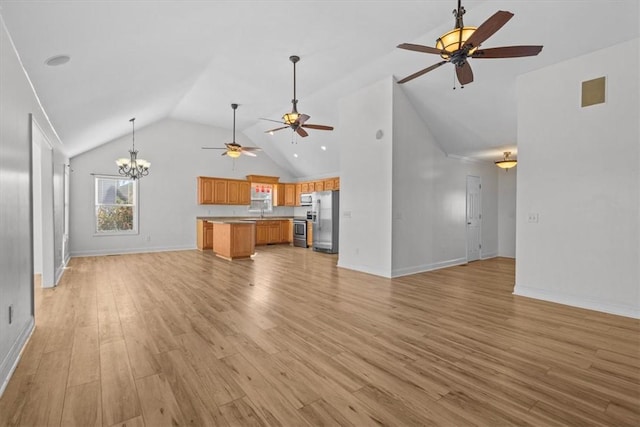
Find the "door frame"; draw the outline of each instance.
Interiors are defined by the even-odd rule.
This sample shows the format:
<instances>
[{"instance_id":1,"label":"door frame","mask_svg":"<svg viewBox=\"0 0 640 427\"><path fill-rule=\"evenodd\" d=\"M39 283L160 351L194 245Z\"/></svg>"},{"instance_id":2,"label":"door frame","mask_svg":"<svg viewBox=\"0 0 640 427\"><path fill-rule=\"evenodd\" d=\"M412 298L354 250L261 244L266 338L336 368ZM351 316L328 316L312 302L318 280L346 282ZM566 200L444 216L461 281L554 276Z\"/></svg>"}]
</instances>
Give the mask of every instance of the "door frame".
<instances>
[{"instance_id":1,"label":"door frame","mask_svg":"<svg viewBox=\"0 0 640 427\"><path fill-rule=\"evenodd\" d=\"M465 256L468 262L482 259L482 248L481 244L482 240L482 180L480 176L471 175L467 175L465 183L465 242L466 251ZM478 193L479 197L479 226L478 239L479 243L478 258L469 259L469 248L470 244L469 240L469 227L471 224L469 220L469 184L474 181L478 183L479 191Z\"/></svg>"}]
</instances>

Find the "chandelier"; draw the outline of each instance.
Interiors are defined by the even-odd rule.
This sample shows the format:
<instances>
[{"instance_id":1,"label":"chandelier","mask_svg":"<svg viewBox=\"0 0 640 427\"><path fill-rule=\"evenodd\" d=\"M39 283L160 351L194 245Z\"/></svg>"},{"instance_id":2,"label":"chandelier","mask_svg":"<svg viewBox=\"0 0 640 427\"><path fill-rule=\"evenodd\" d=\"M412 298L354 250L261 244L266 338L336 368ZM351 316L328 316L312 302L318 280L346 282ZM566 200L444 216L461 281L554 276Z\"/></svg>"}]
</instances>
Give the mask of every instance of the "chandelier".
<instances>
[{"instance_id":1,"label":"chandelier","mask_svg":"<svg viewBox=\"0 0 640 427\"><path fill-rule=\"evenodd\" d=\"M120 158L115 161L119 168L118 172L120 175L128 177L134 180L139 179L149 174L150 163L143 159L138 159L137 156L138 152L135 148L135 117L129 120L132 124L132 149L129 150L130 158Z\"/></svg>"}]
</instances>

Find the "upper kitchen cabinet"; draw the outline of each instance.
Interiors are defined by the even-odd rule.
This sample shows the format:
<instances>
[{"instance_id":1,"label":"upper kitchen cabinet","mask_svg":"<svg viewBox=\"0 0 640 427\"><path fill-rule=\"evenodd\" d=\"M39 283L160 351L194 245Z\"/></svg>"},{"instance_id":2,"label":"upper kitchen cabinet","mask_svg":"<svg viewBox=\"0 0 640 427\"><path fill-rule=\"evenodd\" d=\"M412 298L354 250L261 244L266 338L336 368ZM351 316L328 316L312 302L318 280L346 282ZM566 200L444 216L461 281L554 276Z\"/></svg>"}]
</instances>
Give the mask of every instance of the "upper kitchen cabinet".
<instances>
[{"instance_id":1,"label":"upper kitchen cabinet","mask_svg":"<svg viewBox=\"0 0 640 427\"><path fill-rule=\"evenodd\" d=\"M227 186L228 204L237 205L250 205L251 197L251 190L249 181L237 180L227 180Z\"/></svg>"},{"instance_id":2,"label":"upper kitchen cabinet","mask_svg":"<svg viewBox=\"0 0 640 427\"><path fill-rule=\"evenodd\" d=\"M221 204L250 205L250 185L248 181L224 179L225 178L201 177L197 177L198 187L198 204Z\"/></svg>"}]
</instances>

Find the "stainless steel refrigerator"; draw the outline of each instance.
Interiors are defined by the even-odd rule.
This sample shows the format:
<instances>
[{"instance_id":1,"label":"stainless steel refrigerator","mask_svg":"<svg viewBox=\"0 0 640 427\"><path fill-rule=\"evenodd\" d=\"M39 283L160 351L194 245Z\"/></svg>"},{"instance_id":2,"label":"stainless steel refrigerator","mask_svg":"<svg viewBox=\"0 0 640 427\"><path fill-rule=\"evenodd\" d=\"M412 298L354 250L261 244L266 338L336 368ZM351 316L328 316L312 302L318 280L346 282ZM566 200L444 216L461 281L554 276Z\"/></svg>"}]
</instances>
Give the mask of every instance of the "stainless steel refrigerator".
<instances>
[{"instance_id":1,"label":"stainless steel refrigerator","mask_svg":"<svg viewBox=\"0 0 640 427\"><path fill-rule=\"evenodd\" d=\"M314 216L312 233L313 235L313 250L328 253L338 253L339 212L339 191L323 191L321 192L314 192L312 196Z\"/></svg>"}]
</instances>

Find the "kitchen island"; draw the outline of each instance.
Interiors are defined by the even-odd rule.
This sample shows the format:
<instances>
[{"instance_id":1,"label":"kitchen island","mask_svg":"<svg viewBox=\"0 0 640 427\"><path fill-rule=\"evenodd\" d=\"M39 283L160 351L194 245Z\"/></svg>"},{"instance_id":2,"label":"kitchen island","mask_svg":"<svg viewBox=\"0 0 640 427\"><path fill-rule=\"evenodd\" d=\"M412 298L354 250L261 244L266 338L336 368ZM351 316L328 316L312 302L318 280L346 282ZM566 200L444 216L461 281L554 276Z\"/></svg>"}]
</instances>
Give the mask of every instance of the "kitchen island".
<instances>
[{"instance_id":1,"label":"kitchen island","mask_svg":"<svg viewBox=\"0 0 640 427\"><path fill-rule=\"evenodd\" d=\"M252 256L255 252L255 221L245 220L236 220L229 219L225 220L208 220L207 222L212 224L213 242L213 252L219 257L230 260L248 258Z\"/></svg>"}]
</instances>

